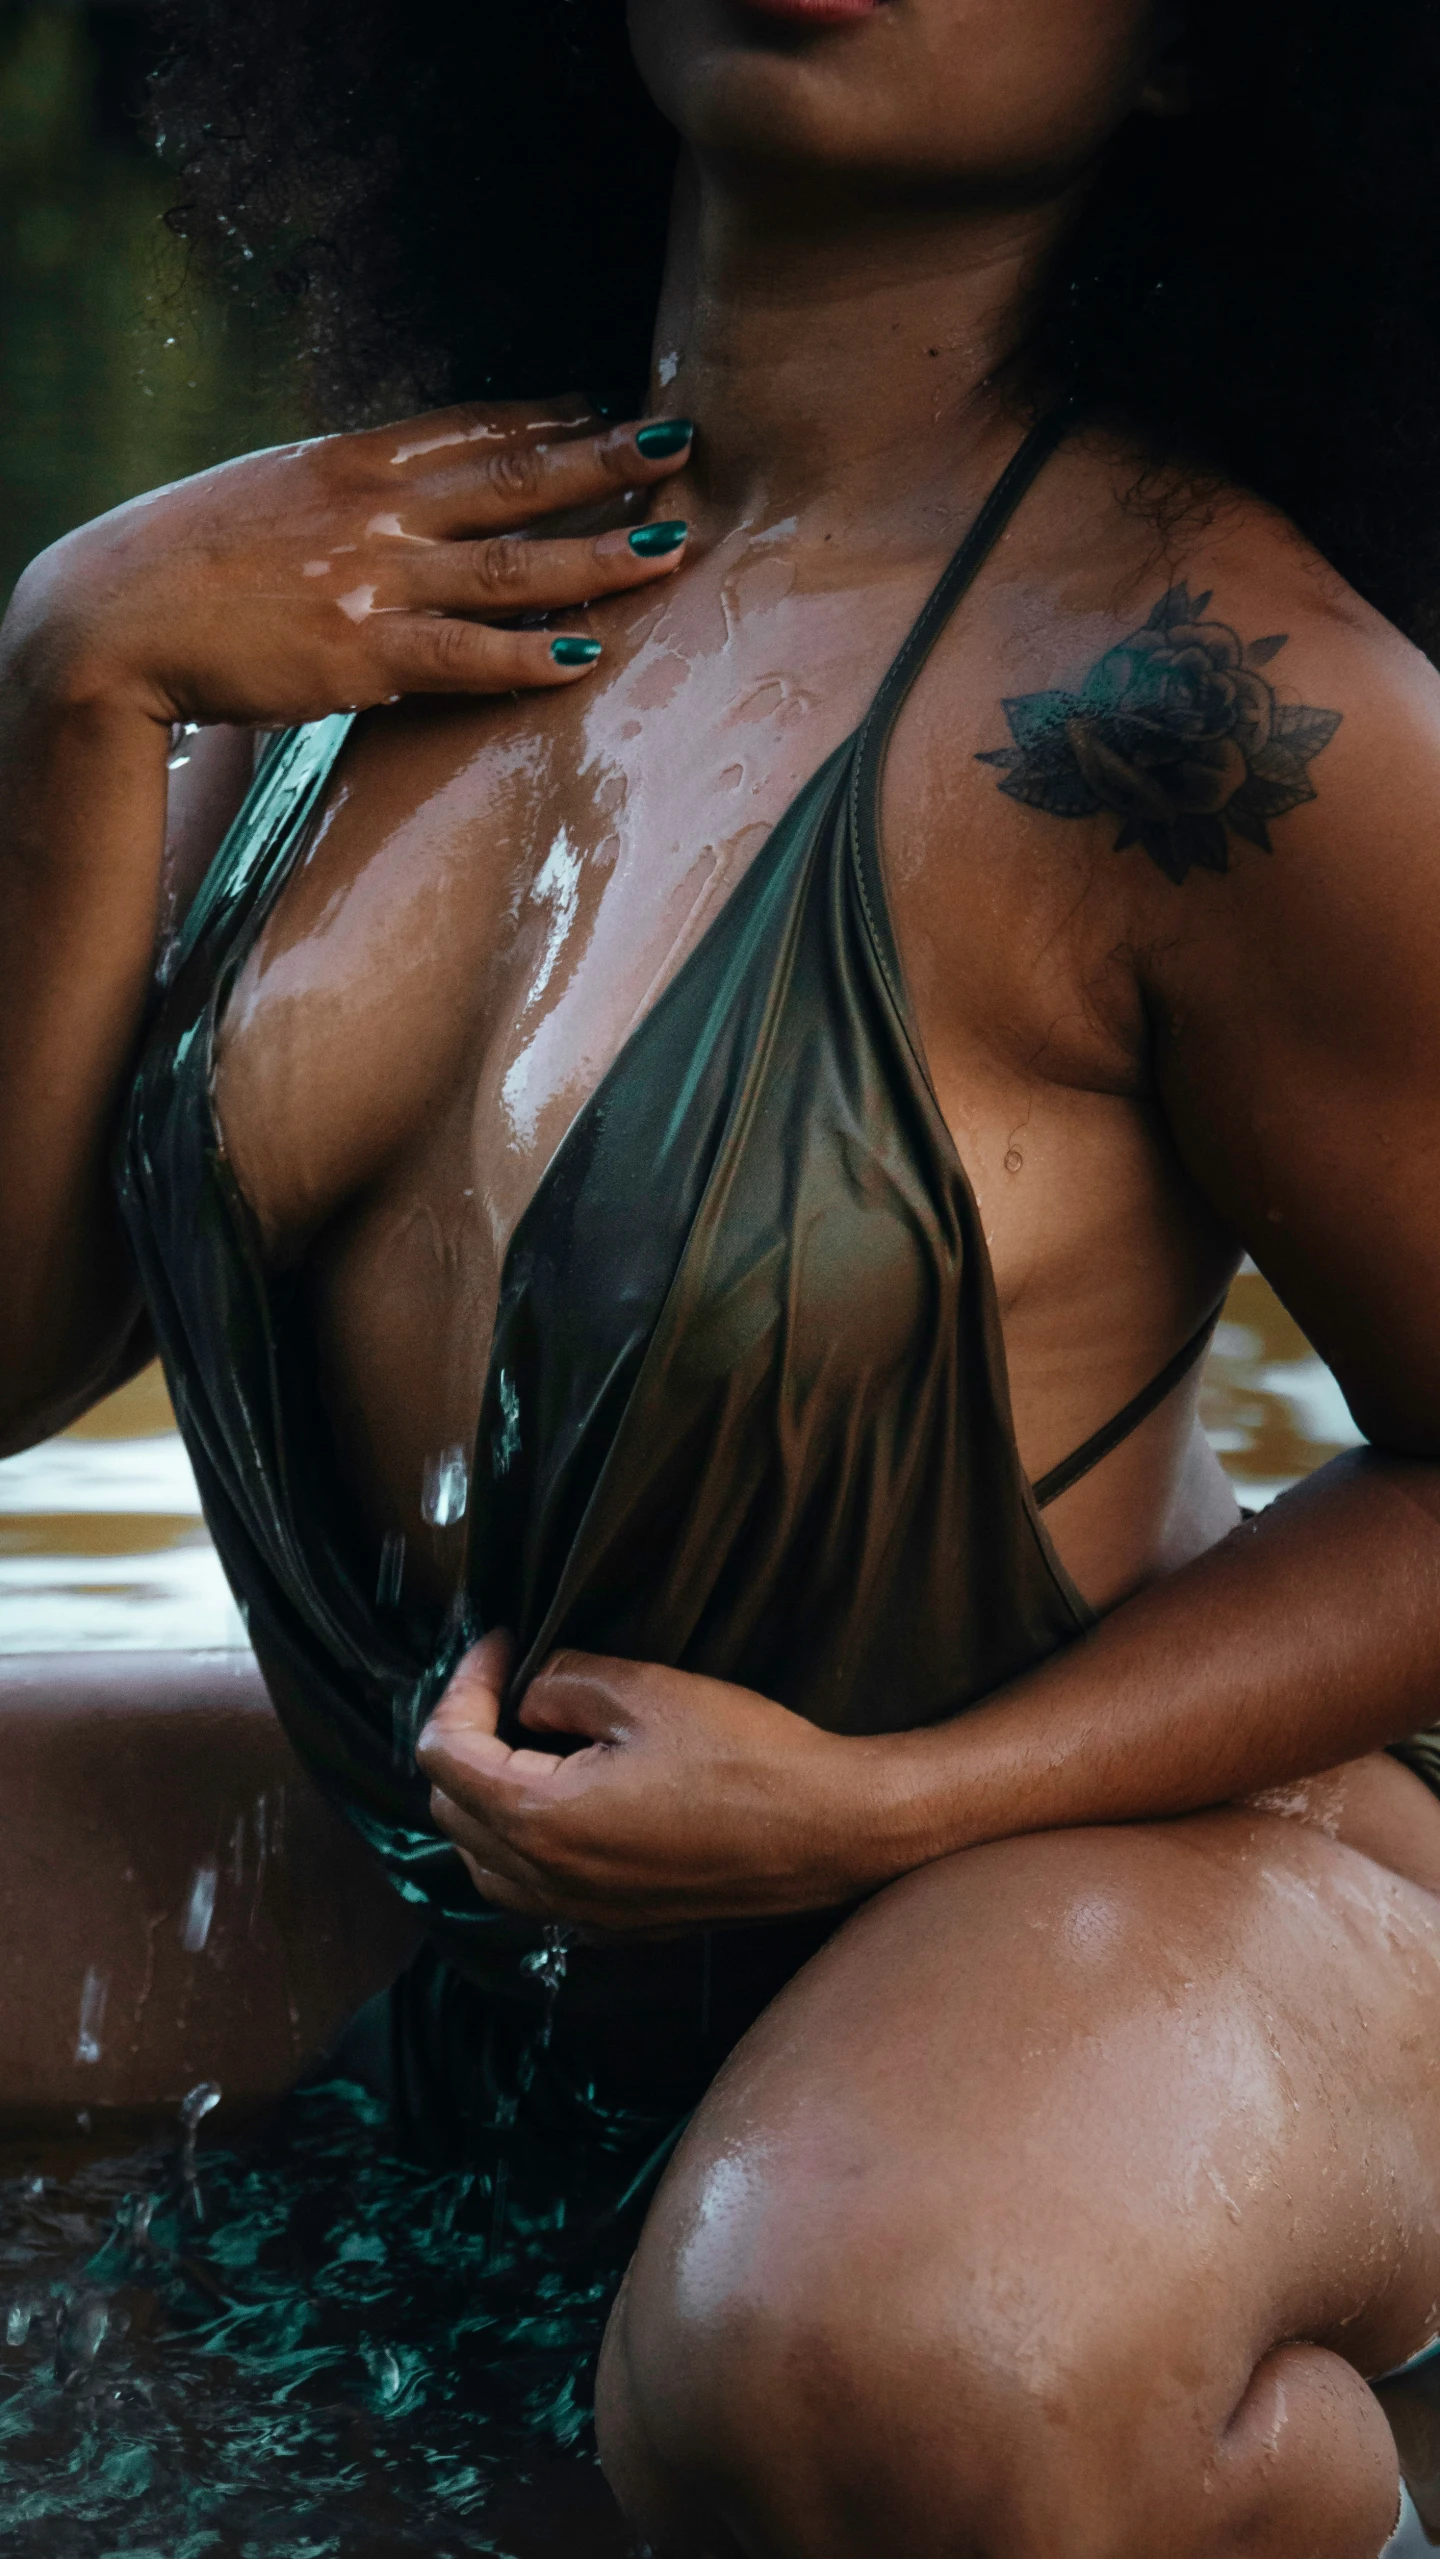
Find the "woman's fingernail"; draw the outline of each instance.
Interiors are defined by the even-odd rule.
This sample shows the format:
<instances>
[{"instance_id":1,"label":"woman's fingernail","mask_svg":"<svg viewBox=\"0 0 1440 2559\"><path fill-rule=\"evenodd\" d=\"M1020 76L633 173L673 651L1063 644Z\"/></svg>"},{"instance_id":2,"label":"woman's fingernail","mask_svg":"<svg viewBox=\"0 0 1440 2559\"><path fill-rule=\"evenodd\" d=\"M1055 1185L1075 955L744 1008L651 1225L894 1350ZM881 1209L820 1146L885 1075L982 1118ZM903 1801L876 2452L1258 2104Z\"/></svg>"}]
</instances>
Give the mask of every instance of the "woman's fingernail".
<instances>
[{"instance_id":1,"label":"woman's fingernail","mask_svg":"<svg viewBox=\"0 0 1440 2559\"><path fill-rule=\"evenodd\" d=\"M559 666L568 668L592 665L602 653L602 644L592 639L576 636L562 636L551 642L551 659Z\"/></svg>"},{"instance_id":2,"label":"woman's fingernail","mask_svg":"<svg viewBox=\"0 0 1440 2559\"><path fill-rule=\"evenodd\" d=\"M654 421L639 428L635 435L636 447L646 461L670 458L682 451L693 439L694 427L690 420L682 418L668 418Z\"/></svg>"},{"instance_id":3,"label":"woman's fingernail","mask_svg":"<svg viewBox=\"0 0 1440 2559\"><path fill-rule=\"evenodd\" d=\"M686 522L673 520L645 525L632 531L628 537L629 549L642 560L661 557L676 551L687 538L689 528Z\"/></svg>"}]
</instances>

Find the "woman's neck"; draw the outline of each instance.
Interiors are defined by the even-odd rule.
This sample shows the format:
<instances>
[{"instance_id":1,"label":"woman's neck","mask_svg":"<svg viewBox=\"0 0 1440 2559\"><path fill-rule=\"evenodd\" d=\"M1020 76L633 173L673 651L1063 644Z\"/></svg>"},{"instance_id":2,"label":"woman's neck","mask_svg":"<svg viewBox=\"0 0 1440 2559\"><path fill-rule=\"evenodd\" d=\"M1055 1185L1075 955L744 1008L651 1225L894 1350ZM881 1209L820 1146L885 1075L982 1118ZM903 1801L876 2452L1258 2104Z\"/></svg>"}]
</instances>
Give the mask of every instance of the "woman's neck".
<instances>
[{"instance_id":1,"label":"woman's neck","mask_svg":"<svg viewBox=\"0 0 1440 2559\"><path fill-rule=\"evenodd\" d=\"M997 446L1014 430L999 382L1023 340L1038 278L1074 213L1073 197L1021 209L863 201L854 189L822 206L737 190L691 164L682 169L656 332L652 408L696 417L701 430L684 497L699 536L716 537L739 522L796 514L815 535L863 521L893 534L908 520L921 536L933 502L991 468Z\"/></svg>"}]
</instances>

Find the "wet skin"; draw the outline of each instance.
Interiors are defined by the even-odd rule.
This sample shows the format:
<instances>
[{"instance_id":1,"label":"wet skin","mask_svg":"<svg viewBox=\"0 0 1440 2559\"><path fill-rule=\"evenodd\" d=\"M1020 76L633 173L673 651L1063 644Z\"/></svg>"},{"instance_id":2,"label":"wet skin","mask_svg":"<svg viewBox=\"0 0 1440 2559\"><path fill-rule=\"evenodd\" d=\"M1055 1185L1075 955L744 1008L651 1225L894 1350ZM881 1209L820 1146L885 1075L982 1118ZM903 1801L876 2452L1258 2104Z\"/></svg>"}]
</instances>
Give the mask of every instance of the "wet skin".
<instances>
[{"instance_id":1,"label":"wet skin","mask_svg":"<svg viewBox=\"0 0 1440 2559\"><path fill-rule=\"evenodd\" d=\"M657 1928L877 1894L741 2048L676 2158L612 2329L601 2435L619 2494L661 2554L1297 2550L1369 2559L1394 2520L1395 2460L1359 2381L1420 2344L1440 2306L1440 1809L1382 1746L1435 1716L1440 1420L1432 1185L1412 1177L1435 1146L1433 816L1440 765L1438 679L1288 528L1238 492L1156 525L1127 502L1138 457L1093 430L1069 440L928 667L895 740L883 806L891 902L937 1092L979 1196L997 1275L1022 1459L1039 1473L1125 1401L1194 1326L1248 1248L1326 1354L1374 1443L1245 1532L1180 1395L1050 1515L1064 1561L1107 1616L1099 1631L955 1726L878 1743L834 1741L759 1698L653 1666L566 1659L530 1691L533 1752L495 1739L502 1647L467 1666L426 1743L439 1814L496 1900L592 1927ZM1185 111L1184 57L1142 0L892 0L828 26L700 0L636 0L640 66L689 145L656 344L655 402L700 421L693 456L512 466L536 445L588 451L581 425L509 432L499 479L477 421L263 462L82 534L33 572L10 630L4 1243L17 1299L3 1380L12 1442L54 1425L122 1361L136 1315L94 1170L150 967L168 717L246 723L417 694L360 722L317 830L227 1008L216 1101L229 1152L277 1263L306 1274L325 1395L365 1534L403 1530L417 1588L444 1599L458 1556L418 1511L426 1459L472 1435L504 1244L573 1115L802 781L845 732L1020 430L989 381L1022 330L1025 282L1125 114ZM1107 816L1066 823L997 790L1004 703L1084 681L1180 578L1246 641L1287 633L1276 692L1342 720L1273 845L1176 883ZM604 644L595 673L551 673L542 635L415 618L425 604L574 606L598 591L592 554L510 554L482 597L466 537L627 487L631 509L691 525L688 545L647 565L612 547L614 589L563 621ZM173 833L178 897L212 847L230 749L221 739ZM595 1745L560 1762L546 1732Z\"/></svg>"}]
</instances>

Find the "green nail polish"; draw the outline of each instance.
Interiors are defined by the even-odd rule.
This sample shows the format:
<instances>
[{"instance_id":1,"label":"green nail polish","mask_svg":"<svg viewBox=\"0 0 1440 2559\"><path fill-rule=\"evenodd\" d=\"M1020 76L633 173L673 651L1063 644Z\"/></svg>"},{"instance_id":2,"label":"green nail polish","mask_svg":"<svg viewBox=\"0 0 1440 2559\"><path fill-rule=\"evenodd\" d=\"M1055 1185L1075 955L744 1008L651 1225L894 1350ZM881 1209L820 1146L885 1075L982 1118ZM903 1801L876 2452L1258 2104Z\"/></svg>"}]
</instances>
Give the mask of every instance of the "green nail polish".
<instances>
[{"instance_id":1,"label":"green nail polish","mask_svg":"<svg viewBox=\"0 0 1440 2559\"><path fill-rule=\"evenodd\" d=\"M689 527L685 522L676 520L650 524L636 529L629 535L629 545L633 552L642 559L652 559L664 556L677 550L687 538Z\"/></svg>"},{"instance_id":2,"label":"green nail polish","mask_svg":"<svg viewBox=\"0 0 1440 2559\"><path fill-rule=\"evenodd\" d=\"M676 418L655 421L638 429L635 436L636 447L646 461L670 458L684 449L693 440L694 426L688 419Z\"/></svg>"},{"instance_id":3,"label":"green nail polish","mask_svg":"<svg viewBox=\"0 0 1440 2559\"><path fill-rule=\"evenodd\" d=\"M602 644L591 639L577 636L562 636L553 641L551 647L552 660L559 666L568 668L592 665L602 653Z\"/></svg>"}]
</instances>

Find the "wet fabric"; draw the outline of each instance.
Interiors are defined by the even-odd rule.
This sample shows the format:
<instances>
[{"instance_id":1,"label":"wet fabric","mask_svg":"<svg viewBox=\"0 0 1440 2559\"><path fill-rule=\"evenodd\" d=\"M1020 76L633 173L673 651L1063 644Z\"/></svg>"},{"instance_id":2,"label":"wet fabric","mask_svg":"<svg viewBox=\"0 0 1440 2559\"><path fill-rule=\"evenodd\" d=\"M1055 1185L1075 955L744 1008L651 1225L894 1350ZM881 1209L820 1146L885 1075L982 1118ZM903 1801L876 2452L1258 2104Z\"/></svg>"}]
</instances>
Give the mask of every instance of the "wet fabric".
<instances>
[{"instance_id":1,"label":"wet fabric","mask_svg":"<svg viewBox=\"0 0 1440 2559\"><path fill-rule=\"evenodd\" d=\"M536 2007L542 1929L484 1904L430 1818L413 1742L465 1644L497 1624L518 1630L523 1677L559 1644L665 1663L749 1685L838 1734L898 1731L950 1717L1075 1636L1092 1617L1049 1543L1015 1446L993 1279L977 1208L921 1059L887 909L878 829L882 770L897 716L936 639L1064 429L1059 414L1029 436L929 601L861 725L801 791L689 959L632 1033L552 1160L509 1245L471 1472L464 1586L444 1629L379 1604L379 1556L359 1552L313 1382L313 1347L293 1288L267 1272L258 1234L227 1161L211 1098L217 1028L228 993L302 847L350 723L337 717L275 739L196 902L139 1065L120 1149L119 1193L208 1520L287 1732L319 1783L359 1828L444 1950L490 1992ZM692 1995L675 1949L575 1946L561 1997L566 2013L664 2016ZM1149 1407L1146 1397L1062 1473L1065 1478Z\"/></svg>"}]
</instances>

